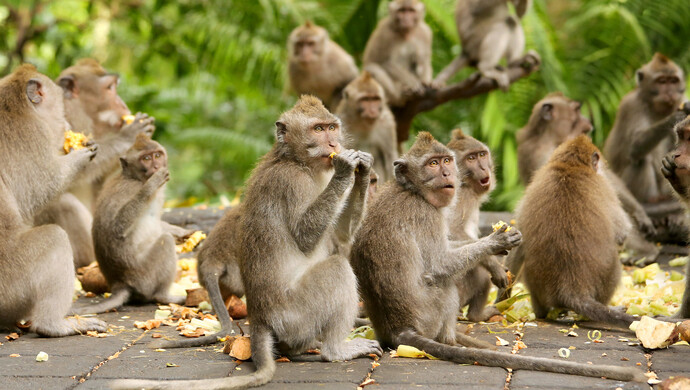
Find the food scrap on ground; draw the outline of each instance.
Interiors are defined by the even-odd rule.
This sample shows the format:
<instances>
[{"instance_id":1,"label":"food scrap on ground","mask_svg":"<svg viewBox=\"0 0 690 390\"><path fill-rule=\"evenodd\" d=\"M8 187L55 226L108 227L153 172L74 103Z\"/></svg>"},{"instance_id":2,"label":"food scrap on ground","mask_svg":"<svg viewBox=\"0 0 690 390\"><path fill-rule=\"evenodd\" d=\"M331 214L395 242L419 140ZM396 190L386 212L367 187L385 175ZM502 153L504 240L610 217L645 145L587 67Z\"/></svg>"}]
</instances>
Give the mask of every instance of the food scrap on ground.
<instances>
[{"instance_id":1,"label":"food scrap on ground","mask_svg":"<svg viewBox=\"0 0 690 390\"><path fill-rule=\"evenodd\" d=\"M227 354L230 356L243 361L251 359L251 342L249 337L245 336L234 336L227 339L224 346L223 353Z\"/></svg>"}]
</instances>

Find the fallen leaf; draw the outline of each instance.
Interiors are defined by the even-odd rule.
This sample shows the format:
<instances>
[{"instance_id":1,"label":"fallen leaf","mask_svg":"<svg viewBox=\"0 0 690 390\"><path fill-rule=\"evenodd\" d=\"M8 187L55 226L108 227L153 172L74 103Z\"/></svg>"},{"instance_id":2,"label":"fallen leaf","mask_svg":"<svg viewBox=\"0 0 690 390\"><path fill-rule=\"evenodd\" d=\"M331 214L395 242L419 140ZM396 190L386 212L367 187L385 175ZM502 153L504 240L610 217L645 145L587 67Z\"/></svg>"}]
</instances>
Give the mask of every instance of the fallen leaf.
<instances>
[{"instance_id":1,"label":"fallen leaf","mask_svg":"<svg viewBox=\"0 0 690 390\"><path fill-rule=\"evenodd\" d=\"M21 355L17 354L10 354L9 357L21 357Z\"/></svg>"},{"instance_id":2,"label":"fallen leaf","mask_svg":"<svg viewBox=\"0 0 690 390\"><path fill-rule=\"evenodd\" d=\"M135 321L134 324L135 327L141 329L149 330L160 327L162 321L161 320L157 320L153 319L155 320L139 321Z\"/></svg>"},{"instance_id":3,"label":"fallen leaf","mask_svg":"<svg viewBox=\"0 0 690 390\"><path fill-rule=\"evenodd\" d=\"M246 336L235 336L228 339L223 350L223 353L230 355L230 356L240 360L247 360L251 358L251 345L250 338Z\"/></svg>"},{"instance_id":4,"label":"fallen leaf","mask_svg":"<svg viewBox=\"0 0 690 390\"><path fill-rule=\"evenodd\" d=\"M279 357L281 358L276 359L276 362L290 362L290 359L284 356Z\"/></svg>"},{"instance_id":5,"label":"fallen leaf","mask_svg":"<svg viewBox=\"0 0 690 390\"><path fill-rule=\"evenodd\" d=\"M21 336L18 333L14 332L4 337L9 341L13 341L16 340Z\"/></svg>"}]
</instances>

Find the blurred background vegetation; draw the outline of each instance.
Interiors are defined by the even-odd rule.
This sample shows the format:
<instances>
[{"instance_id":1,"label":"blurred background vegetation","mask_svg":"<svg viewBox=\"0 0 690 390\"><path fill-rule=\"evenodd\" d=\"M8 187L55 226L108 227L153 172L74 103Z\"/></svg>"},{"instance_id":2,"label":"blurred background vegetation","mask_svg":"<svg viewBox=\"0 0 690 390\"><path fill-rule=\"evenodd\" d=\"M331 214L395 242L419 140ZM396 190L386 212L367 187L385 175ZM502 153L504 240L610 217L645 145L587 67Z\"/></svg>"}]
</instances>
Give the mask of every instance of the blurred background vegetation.
<instances>
[{"instance_id":1,"label":"blurred background vegetation","mask_svg":"<svg viewBox=\"0 0 690 390\"><path fill-rule=\"evenodd\" d=\"M235 197L259 157L269 149L273 139L273 124L281 112L296 101L286 88L286 37L293 28L309 19L327 28L333 38L360 62L364 46L378 19L386 14L386 0L176 0L117 0L107 1L63 0L1 0L0 5L0 75L5 75L21 62L30 62L52 78L81 57L93 57L123 77L119 92L132 110L146 112L156 117L156 138L168 148L172 174L168 195L180 205ZM472 99L451 102L416 118L412 131L428 130L445 143L450 129L461 127L487 143L494 151L500 183L488 208L511 209L524 190L518 183L514 133L526 123L533 105L549 91L559 91L585 102L585 110L595 123L594 140L600 147L612 125L619 100L634 87L634 71L659 50L690 72L690 0L537 0L523 21L528 47L540 53L543 63L540 71L512 85L509 92L495 92ZM453 20L454 0L426 0L427 20L434 32L434 67L437 72L461 51ZM457 76L458 80L474 71L469 68Z\"/></svg>"}]
</instances>

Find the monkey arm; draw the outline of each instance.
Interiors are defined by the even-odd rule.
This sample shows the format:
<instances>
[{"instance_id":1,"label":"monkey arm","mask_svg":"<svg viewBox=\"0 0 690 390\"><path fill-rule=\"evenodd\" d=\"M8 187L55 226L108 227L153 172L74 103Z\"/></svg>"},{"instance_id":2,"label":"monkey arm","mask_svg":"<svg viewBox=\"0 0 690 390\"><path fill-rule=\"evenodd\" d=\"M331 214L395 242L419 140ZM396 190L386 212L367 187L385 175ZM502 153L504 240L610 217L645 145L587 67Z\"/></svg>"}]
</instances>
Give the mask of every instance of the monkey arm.
<instances>
[{"instance_id":1,"label":"monkey arm","mask_svg":"<svg viewBox=\"0 0 690 390\"><path fill-rule=\"evenodd\" d=\"M647 214L644 208L637 200L627 187L625 183L614 173L610 170L606 168L603 172L613 187L624 210L634 221L639 230L646 235L653 234L655 230L653 223Z\"/></svg>"},{"instance_id":2,"label":"monkey arm","mask_svg":"<svg viewBox=\"0 0 690 390\"><path fill-rule=\"evenodd\" d=\"M483 17L488 15L494 8L503 4L506 4L507 0L476 0L472 6L471 14L475 17Z\"/></svg>"},{"instance_id":3,"label":"monkey arm","mask_svg":"<svg viewBox=\"0 0 690 390\"><path fill-rule=\"evenodd\" d=\"M112 134L112 136L106 137L98 141L98 152L91 163L86 169L82 169L78 175L78 181L84 181L91 182L99 179L103 177L114 170L119 157L123 155L129 148L133 142L131 139L126 138L120 134Z\"/></svg>"},{"instance_id":4,"label":"monkey arm","mask_svg":"<svg viewBox=\"0 0 690 390\"><path fill-rule=\"evenodd\" d=\"M176 240L186 238L194 232L193 230L186 229L179 226L173 225L168 223L164 221L160 221L164 232L171 234Z\"/></svg>"},{"instance_id":5,"label":"monkey arm","mask_svg":"<svg viewBox=\"0 0 690 390\"><path fill-rule=\"evenodd\" d=\"M478 265L481 260L486 256L492 254L496 251L496 246L492 240L488 240L487 237L477 241L468 243L464 245L450 241L448 252L437 254L435 261L431 262L429 276L433 281L438 281L453 277L460 277Z\"/></svg>"},{"instance_id":6,"label":"monkey arm","mask_svg":"<svg viewBox=\"0 0 690 390\"><path fill-rule=\"evenodd\" d=\"M388 61L380 65L390 75L393 80L401 83L408 88L415 89L421 86L421 80L411 71L401 66L397 63L393 61Z\"/></svg>"},{"instance_id":7,"label":"monkey arm","mask_svg":"<svg viewBox=\"0 0 690 390\"><path fill-rule=\"evenodd\" d=\"M340 241L349 243L361 224L363 218L370 178L369 170L361 170L355 177L355 184L351 191L345 208L339 217L336 229L336 235Z\"/></svg>"},{"instance_id":8,"label":"monkey arm","mask_svg":"<svg viewBox=\"0 0 690 390\"><path fill-rule=\"evenodd\" d=\"M640 160L644 158L663 140L673 134L672 131L674 125L685 117L684 112L675 112L668 117L654 124L646 129L633 132L631 139L630 156L633 160Z\"/></svg>"},{"instance_id":9,"label":"monkey arm","mask_svg":"<svg viewBox=\"0 0 690 390\"><path fill-rule=\"evenodd\" d=\"M157 171L135 194L132 198L128 201L118 210L113 219L112 229L112 233L115 237L124 238L128 235L138 219L144 214L149 206L149 202L158 187L154 187L154 180L152 180L158 173Z\"/></svg>"},{"instance_id":10,"label":"monkey arm","mask_svg":"<svg viewBox=\"0 0 690 390\"><path fill-rule=\"evenodd\" d=\"M352 172L347 175L336 173L324 190L306 209L301 215L296 216L293 223L289 223L289 229L292 236L301 251L306 254L310 253L318 244L327 230L335 221L342 211L341 208L343 194L347 189L352 179Z\"/></svg>"}]
</instances>

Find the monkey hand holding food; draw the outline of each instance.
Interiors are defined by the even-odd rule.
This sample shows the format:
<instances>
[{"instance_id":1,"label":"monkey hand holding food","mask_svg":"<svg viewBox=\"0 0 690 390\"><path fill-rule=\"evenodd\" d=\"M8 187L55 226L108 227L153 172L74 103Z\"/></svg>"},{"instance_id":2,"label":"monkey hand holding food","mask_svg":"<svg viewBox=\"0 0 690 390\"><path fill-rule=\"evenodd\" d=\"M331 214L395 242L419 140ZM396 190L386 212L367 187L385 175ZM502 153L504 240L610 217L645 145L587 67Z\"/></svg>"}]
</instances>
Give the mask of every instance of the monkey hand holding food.
<instances>
[{"instance_id":1,"label":"monkey hand holding food","mask_svg":"<svg viewBox=\"0 0 690 390\"><path fill-rule=\"evenodd\" d=\"M342 177L351 177L353 181L355 176L351 174L353 174L360 163L359 151L354 150L350 149L345 149L332 157L332 162L335 172L335 176Z\"/></svg>"},{"instance_id":2,"label":"monkey hand holding food","mask_svg":"<svg viewBox=\"0 0 690 390\"><path fill-rule=\"evenodd\" d=\"M491 243L492 254L497 255L506 255L509 250L519 245L522 241L522 234L517 228L504 224L488 236L481 240L486 240Z\"/></svg>"},{"instance_id":3,"label":"monkey hand holding food","mask_svg":"<svg viewBox=\"0 0 690 390\"><path fill-rule=\"evenodd\" d=\"M120 131L122 135L133 140L135 139L138 134L143 133L151 137L155 129L155 125L154 124L155 118L145 113L138 112L135 116L131 115L127 115L123 116L123 125Z\"/></svg>"}]
</instances>

